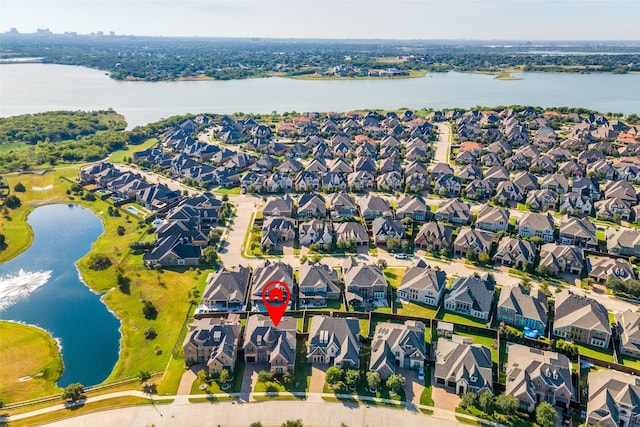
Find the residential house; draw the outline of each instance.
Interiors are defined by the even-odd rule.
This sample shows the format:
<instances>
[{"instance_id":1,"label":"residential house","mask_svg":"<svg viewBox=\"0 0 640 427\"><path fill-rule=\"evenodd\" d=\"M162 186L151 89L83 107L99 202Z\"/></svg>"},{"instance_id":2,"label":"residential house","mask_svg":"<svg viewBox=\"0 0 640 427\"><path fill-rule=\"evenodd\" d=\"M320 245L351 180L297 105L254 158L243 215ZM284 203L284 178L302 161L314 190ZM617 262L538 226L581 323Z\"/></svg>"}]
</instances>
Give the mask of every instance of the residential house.
<instances>
[{"instance_id":1,"label":"residential house","mask_svg":"<svg viewBox=\"0 0 640 427\"><path fill-rule=\"evenodd\" d=\"M605 283L608 278L617 278L625 281L635 279L635 275L634 270L630 263L626 259L605 257L588 256L586 262L588 275L599 283Z\"/></svg>"},{"instance_id":2,"label":"residential house","mask_svg":"<svg viewBox=\"0 0 640 427\"><path fill-rule=\"evenodd\" d=\"M195 266L200 265L201 253L201 246L191 241L188 237L181 234L170 234L157 240L152 251L143 255L143 261L145 265L152 266L158 265L163 266Z\"/></svg>"},{"instance_id":3,"label":"residential house","mask_svg":"<svg viewBox=\"0 0 640 427\"><path fill-rule=\"evenodd\" d=\"M591 250L598 250L598 240L596 236L596 227L589 219L583 218L569 217L566 215L562 217L560 222L559 237L559 244L568 244Z\"/></svg>"},{"instance_id":4,"label":"residential house","mask_svg":"<svg viewBox=\"0 0 640 427\"><path fill-rule=\"evenodd\" d=\"M388 287L387 282L379 266L358 263L354 257L346 259L343 265L343 273L345 288L346 299L349 304L367 306L371 304L377 305L381 304L385 305Z\"/></svg>"},{"instance_id":5,"label":"residential house","mask_svg":"<svg viewBox=\"0 0 640 427\"><path fill-rule=\"evenodd\" d=\"M518 223L518 235L521 237L533 238L538 237L542 239L546 242L554 242L554 237L555 225L552 217L549 213L545 214L529 213L525 213L520 219Z\"/></svg>"},{"instance_id":6,"label":"residential house","mask_svg":"<svg viewBox=\"0 0 640 427\"><path fill-rule=\"evenodd\" d=\"M359 340L360 328L359 320L355 318L342 318L316 315L311 317L309 335L308 347L306 359L313 364L332 365L344 369L358 369L360 365L360 351L362 346Z\"/></svg>"},{"instance_id":7,"label":"residential house","mask_svg":"<svg viewBox=\"0 0 640 427\"><path fill-rule=\"evenodd\" d=\"M568 290L563 290L562 292L555 294L555 302L553 330L553 335L569 340L597 347L608 348L611 335L611 327L606 308L598 302L585 296L577 295Z\"/></svg>"},{"instance_id":8,"label":"residential house","mask_svg":"<svg viewBox=\"0 0 640 427\"><path fill-rule=\"evenodd\" d=\"M436 163L431 170L431 176L434 181L436 181L440 176L445 175L451 175L455 174L453 169L449 164L445 163Z\"/></svg>"},{"instance_id":9,"label":"residential house","mask_svg":"<svg viewBox=\"0 0 640 427\"><path fill-rule=\"evenodd\" d=\"M584 260L582 254L582 250L574 246L568 245L558 245L554 243L543 244L540 253L540 266L544 267L548 273L556 276L562 273L569 273L579 275L584 268Z\"/></svg>"},{"instance_id":10,"label":"residential house","mask_svg":"<svg viewBox=\"0 0 640 427\"><path fill-rule=\"evenodd\" d=\"M592 178L582 177L575 177L574 175L572 182L572 191L595 200L599 199L601 195L600 190L599 183Z\"/></svg>"},{"instance_id":11,"label":"residential house","mask_svg":"<svg viewBox=\"0 0 640 427\"><path fill-rule=\"evenodd\" d=\"M352 217L358 216L358 211L357 207L353 198L345 192L340 192L338 193L332 193L329 197L329 202L330 214L332 218L337 219Z\"/></svg>"},{"instance_id":12,"label":"residential house","mask_svg":"<svg viewBox=\"0 0 640 427\"><path fill-rule=\"evenodd\" d=\"M516 238L508 237L504 237L499 241L497 250L493 258L498 263L505 265L514 266L519 269L524 269L526 263L534 263L536 252L536 248L534 244L528 241L524 241Z\"/></svg>"},{"instance_id":13,"label":"residential house","mask_svg":"<svg viewBox=\"0 0 640 427\"><path fill-rule=\"evenodd\" d=\"M378 196L370 195L358 198L360 214L364 219L373 219L379 217L393 218L393 212L388 201Z\"/></svg>"},{"instance_id":14,"label":"residential house","mask_svg":"<svg viewBox=\"0 0 640 427\"><path fill-rule=\"evenodd\" d=\"M300 307L325 307L327 304L327 300L340 300L341 293L337 271L324 264L319 263L313 264L308 261L301 264L299 271L299 285L298 283L299 297L298 301Z\"/></svg>"},{"instance_id":15,"label":"residential house","mask_svg":"<svg viewBox=\"0 0 640 427\"><path fill-rule=\"evenodd\" d=\"M536 211L546 211L550 209L556 209L557 202L558 198L558 194L553 190L545 189L539 190L533 190L528 193L526 200L526 206L530 209Z\"/></svg>"},{"instance_id":16,"label":"residential house","mask_svg":"<svg viewBox=\"0 0 640 427\"><path fill-rule=\"evenodd\" d=\"M569 191L569 185L568 180L565 175L558 173L547 175L542 179L540 186L542 189L546 189L553 190L558 194L563 194Z\"/></svg>"},{"instance_id":17,"label":"residential house","mask_svg":"<svg viewBox=\"0 0 640 427\"><path fill-rule=\"evenodd\" d=\"M341 223L334 223L335 227L336 241L338 242L343 241L348 242L351 240L355 241L356 246L363 246L368 245L369 241L369 237L367 232L364 226L357 222L343 222Z\"/></svg>"},{"instance_id":18,"label":"residential house","mask_svg":"<svg viewBox=\"0 0 640 427\"><path fill-rule=\"evenodd\" d=\"M523 194L528 194L529 191L538 189L538 180L534 175L526 171L522 171L515 175L513 180L514 184L518 186Z\"/></svg>"},{"instance_id":19,"label":"residential house","mask_svg":"<svg viewBox=\"0 0 640 427\"><path fill-rule=\"evenodd\" d=\"M209 375L218 374L223 370L234 371L238 349L241 326L238 319L212 318L204 318L194 321L191 325L183 344L184 359L187 365L200 364L205 364Z\"/></svg>"},{"instance_id":20,"label":"residential house","mask_svg":"<svg viewBox=\"0 0 640 427\"><path fill-rule=\"evenodd\" d=\"M619 345L618 354L636 359L640 358L640 313L628 309L623 312L616 313L615 318L617 326L617 334L619 338Z\"/></svg>"},{"instance_id":21,"label":"residential house","mask_svg":"<svg viewBox=\"0 0 640 427\"><path fill-rule=\"evenodd\" d=\"M494 199L503 204L509 201L521 201L524 199L524 195L521 193L520 189L516 184L511 181L502 181L497 184L495 192L496 192Z\"/></svg>"},{"instance_id":22,"label":"residential house","mask_svg":"<svg viewBox=\"0 0 640 427\"><path fill-rule=\"evenodd\" d=\"M276 247L280 242L293 241L295 235L296 223L292 218L286 217L274 217L265 217L262 228L261 244L263 247L272 248Z\"/></svg>"},{"instance_id":23,"label":"residential house","mask_svg":"<svg viewBox=\"0 0 640 427\"><path fill-rule=\"evenodd\" d=\"M202 296L202 305L195 311L198 313L204 313L214 311L245 311L245 302L249 284L250 272L248 268L242 266L238 266L232 269L228 269L223 266L220 270L207 276L205 289Z\"/></svg>"},{"instance_id":24,"label":"residential house","mask_svg":"<svg viewBox=\"0 0 640 427\"><path fill-rule=\"evenodd\" d=\"M297 173L294 179L294 188L298 191L318 191L320 188L320 179L318 174L314 172L308 171L304 169Z\"/></svg>"},{"instance_id":25,"label":"residential house","mask_svg":"<svg viewBox=\"0 0 640 427\"><path fill-rule=\"evenodd\" d=\"M640 377L613 370L604 369L588 373L588 383L589 399L587 405L585 426L613 427L631 427L640 425Z\"/></svg>"},{"instance_id":26,"label":"residential house","mask_svg":"<svg viewBox=\"0 0 640 427\"><path fill-rule=\"evenodd\" d=\"M494 186L498 186L501 182L509 180L510 176L509 171L505 168L501 166L491 166L484 174L485 179L486 179L494 184Z\"/></svg>"},{"instance_id":27,"label":"residential house","mask_svg":"<svg viewBox=\"0 0 640 427\"><path fill-rule=\"evenodd\" d=\"M476 227L482 230L494 232L502 231L506 231L509 225L509 220L510 214L508 210L504 208L491 206L487 204L482 204L478 213L476 221Z\"/></svg>"},{"instance_id":28,"label":"residential house","mask_svg":"<svg viewBox=\"0 0 640 427\"><path fill-rule=\"evenodd\" d=\"M567 356L550 351L546 351L518 344L510 344L509 349L509 354L506 372L506 394L514 396L519 400L519 408L532 413L540 402L547 402L554 406L568 409L571 402L578 399L573 385L571 361Z\"/></svg>"},{"instance_id":29,"label":"residential house","mask_svg":"<svg viewBox=\"0 0 640 427\"><path fill-rule=\"evenodd\" d=\"M415 238L415 246L432 251L438 251L442 249L449 249L452 245L453 241L452 236L452 228L436 222L428 222L421 227Z\"/></svg>"},{"instance_id":30,"label":"residential house","mask_svg":"<svg viewBox=\"0 0 640 427\"><path fill-rule=\"evenodd\" d=\"M558 211L571 215L580 216L586 216L590 215L593 209L593 202L589 197L572 191L561 196L558 206Z\"/></svg>"},{"instance_id":31,"label":"residential house","mask_svg":"<svg viewBox=\"0 0 640 427\"><path fill-rule=\"evenodd\" d=\"M264 217L275 216L279 216L292 217L294 212L294 203L288 194L281 197L269 197L265 203L262 209L263 215Z\"/></svg>"},{"instance_id":32,"label":"residential house","mask_svg":"<svg viewBox=\"0 0 640 427\"><path fill-rule=\"evenodd\" d=\"M476 179L467 184L464 191L464 195L468 198L474 200L479 200L489 198L493 193L495 188L492 183L486 180L482 179Z\"/></svg>"},{"instance_id":33,"label":"residential house","mask_svg":"<svg viewBox=\"0 0 640 427\"><path fill-rule=\"evenodd\" d=\"M612 197L614 198L609 198L595 202L596 218L599 219L613 221L622 220L627 221L631 219L632 209L629 201L618 197Z\"/></svg>"},{"instance_id":34,"label":"residential house","mask_svg":"<svg viewBox=\"0 0 640 427\"><path fill-rule=\"evenodd\" d=\"M347 179L348 187L355 191L358 191L366 189L370 189L374 188L375 179L372 173L365 171L355 171L348 174Z\"/></svg>"},{"instance_id":35,"label":"residential house","mask_svg":"<svg viewBox=\"0 0 640 427\"><path fill-rule=\"evenodd\" d=\"M371 344L371 356L369 370L380 373L381 378L386 379L396 372L397 367L419 370L424 368L424 363L427 358L425 334L425 324L415 320L407 320L403 324L379 323L376 327Z\"/></svg>"},{"instance_id":36,"label":"residential house","mask_svg":"<svg viewBox=\"0 0 640 427\"><path fill-rule=\"evenodd\" d=\"M410 218L415 221L425 221L430 211L424 199L420 196L413 196L403 195L398 202L398 207L396 213L396 218L400 219L405 218Z\"/></svg>"},{"instance_id":37,"label":"residential house","mask_svg":"<svg viewBox=\"0 0 640 427\"><path fill-rule=\"evenodd\" d=\"M455 255L465 256L470 250L475 252L477 254L483 253L490 254L493 242L494 234L482 230L463 227L460 229L459 233L454 242L453 246Z\"/></svg>"},{"instance_id":38,"label":"residential house","mask_svg":"<svg viewBox=\"0 0 640 427\"><path fill-rule=\"evenodd\" d=\"M307 246L314 244L331 245L333 236L331 225L330 223L325 221L314 219L315 220L299 223L299 239L300 245Z\"/></svg>"},{"instance_id":39,"label":"residential house","mask_svg":"<svg viewBox=\"0 0 640 427\"><path fill-rule=\"evenodd\" d=\"M616 255L629 256L640 256L640 230L621 227L618 231L612 227L607 229L606 241L609 253Z\"/></svg>"},{"instance_id":40,"label":"residential house","mask_svg":"<svg viewBox=\"0 0 640 427\"><path fill-rule=\"evenodd\" d=\"M325 201L324 197L319 194L313 193L305 193L299 199L297 212L298 218L325 218L327 213L326 201Z\"/></svg>"},{"instance_id":41,"label":"residential house","mask_svg":"<svg viewBox=\"0 0 640 427\"><path fill-rule=\"evenodd\" d=\"M452 197L459 195L461 191L461 181L458 177L451 174L441 174L435 181L434 188L437 193L443 196L447 196Z\"/></svg>"},{"instance_id":42,"label":"residential house","mask_svg":"<svg viewBox=\"0 0 640 427\"><path fill-rule=\"evenodd\" d=\"M493 298L495 291L496 283L492 276L487 273L483 275L474 275L457 278L453 283L447 295L445 296L444 305L445 310L448 311L470 316L484 320L488 320L493 304Z\"/></svg>"},{"instance_id":43,"label":"residential house","mask_svg":"<svg viewBox=\"0 0 640 427\"><path fill-rule=\"evenodd\" d=\"M445 338L439 338L436 344L435 357L434 384L459 395L469 392L480 394L485 391L493 392L493 364L491 356L491 349L483 345L473 344L472 338L457 335L453 335L450 340Z\"/></svg>"},{"instance_id":44,"label":"residential house","mask_svg":"<svg viewBox=\"0 0 640 427\"><path fill-rule=\"evenodd\" d=\"M434 215L436 220L452 223L461 224L468 224L470 217L470 207L468 203L464 202L458 198L453 198L445 201L438 207Z\"/></svg>"},{"instance_id":45,"label":"residential house","mask_svg":"<svg viewBox=\"0 0 640 427\"><path fill-rule=\"evenodd\" d=\"M281 319L277 327L273 323L269 316L259 314L248 317L244 333L244 342L242 348L244 352L244 359L246 363L269 363L271 373L281 375L288 371L293 372L295 367L296 351L296 335L297 321L292 317L286 316Z\"/></svg>"},{"instance_id":46,"label":"residential house","mask_svg":"<svg viewBox=\"0 0 640 427\"><path fill-rule=\"evenodd\" d=\"M533 330L537 330L540 335L544 336L547 326L547 313L549 308L547 298L547 296L538 289L530 290L525 289L521 284L510 286L504 286L501 291L497 309L497 320L516 327L527 327Z\"/></svg>"},{"instance_id":47,"label":"residential house","mask_svg":"<svg viewBox=\"0 0 640 427\"><path fill-rule=\"evenodd\" d=\"M404 227L400 220L378 217L373 220L372 225L372 233L375 244L386 245L388 239L393 238L400 240L406 240L406 235Z\"/></svg>"},{"instance_id":48,"label":"residential house","mask_svg":"<svg viewBox=\"0 0 640 427\"><path fill-rule=\"evenodd\" d=\"M606 199L618 198L622 199L626 201L631 205L637 204L637 194L635 188L629 182L622 180L612 181L608 182L605 186L604 193Z\"/></svg>"},{"instance_id":49,"label":"residential house","mask_svg":"<svg viewBox=\"0 0 640 427\"><path fill-rule=\"evenodd\" d=\"M397 292L397 297L405 300L422 304L426 304L433 307L438 307L445 290L447 281L446 273L444 271L432 269L422 260L418 260L405 272Z\"/></svg>"},{"instance_id":50,"label":"residential house","mask_svg":"<svg viewBox=\"0 0 640 427\"><path fill-rule=\"evenodd\" d=\"M286 284L290 292L294 292L294 281L293 268L288 264L266 260L259 266L254 268L251 278L251 293L249 299L251 306L251 311L266 311L263 305L262 293L266 285L272 282L277 281ZM288 308L291 308L291 300Z\"/></svg>"},{"instance_id":51,"label":"residential house","mask_svg":"<svg viewBox=\"0 0 640 427\"><path fill-rule=\"evenodd\" d=\"M162 209L180 200L181 196L181 192L178 190L173 191L163 184L154 184L145 188L136 194L136 202L148 210L155 211Z\"/></svg>"}]
</instances>

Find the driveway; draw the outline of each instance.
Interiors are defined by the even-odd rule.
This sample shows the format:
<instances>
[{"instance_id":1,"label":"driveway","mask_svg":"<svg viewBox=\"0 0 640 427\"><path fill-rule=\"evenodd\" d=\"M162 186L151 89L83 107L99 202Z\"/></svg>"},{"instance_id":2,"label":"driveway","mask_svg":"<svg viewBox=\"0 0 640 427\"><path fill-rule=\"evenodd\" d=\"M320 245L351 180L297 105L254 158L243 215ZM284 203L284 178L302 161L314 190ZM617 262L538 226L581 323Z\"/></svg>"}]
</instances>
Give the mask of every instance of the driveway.
<instances>
[{"instance_id":1,"label":"driveway","mask_svg":"<svg viewBox=\"0 0 640 427\"><path fill-rule=\"evenodd\" d=\"M455 411L455 408L458 407L460 401L460 397L454 393L449 392L443 387L434 385L432 389L432 397L434 401L434 407L451 411Z\"/></svg>"},{"instance_id":2,"label":"driveway","mask_svg":"<svg viewBox=\"0 0 640 427\"><path fill-rule=\"evenodd\" d=\"M435 163L447 163L448 156L448 152L450 148L449 140L450 130L448 123L436 123L439 132L438 139L435 144L435 152L434 159Z\"/></svg>"},{"instance_id":3,"label":"driveway","mask_svg":"<svg viewBox=\"0 0 640 427\"><path fill-rule=\"evenodd\" d=\"M312 365L312 372L310 380L309 393L322 393L324 388L326 369L329 367L325 365Z\"/></svg>"},{"instance_id":4,"label":"driveway","mask_svg":"<svg viewBox=\"0 0 640 427\"><path fill-rule=\"evenodd\" d=\"M181 379L178 389L177 394L180 395L191 394L191 388L193 384L197 377L197 372L201 369L205 368L205 365L200 364L191 366L188 370L186 370Z\"/></svg>"},{"instance_id":5,"label":"driveway","mask_svg":"<svg viewBox=\"0 0 640 427\"><path fill-rule=\"evenodd\" d=\"M405 392L406 401L410 402L414 404L420 404L420 398L422 393L425 388L424 381L420 381L417 376L418 372L416 370L405 368L399 368L397 372L405 377L406 381L404 388Z\"/></svg>"},{"instance_id":6,"label":"driveway","mask_svg":"<svg viewBox=\"0 0 640 427\"><path fill-rule=\"evenodd\" d=\"M261 363L246 363L243 375L241 390L242 393L247 394L252 393L257 383L258 373L262 370L269 370L268 365Z\"/></svg>"}]
</instances>

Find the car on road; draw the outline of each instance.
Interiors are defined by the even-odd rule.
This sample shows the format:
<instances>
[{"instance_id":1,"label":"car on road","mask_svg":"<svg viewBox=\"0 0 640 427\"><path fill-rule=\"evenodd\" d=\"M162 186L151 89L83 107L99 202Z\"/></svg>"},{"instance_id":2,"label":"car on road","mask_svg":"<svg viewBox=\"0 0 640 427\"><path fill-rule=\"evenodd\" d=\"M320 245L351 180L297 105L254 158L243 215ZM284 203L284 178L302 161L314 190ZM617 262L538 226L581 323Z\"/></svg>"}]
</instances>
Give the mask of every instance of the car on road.
<instances>
[{"instance_id":1,"label":"car on road","mask_svg":"<svg viewBox=\"0 0 640 427\"><path fill-rule=\"evenodd\" d=\"M397 259L401 259L405 260L409 258L408 257L407 254L403 253L399 253L394 255L394 257Z\"/></svg>"}]
</instances>

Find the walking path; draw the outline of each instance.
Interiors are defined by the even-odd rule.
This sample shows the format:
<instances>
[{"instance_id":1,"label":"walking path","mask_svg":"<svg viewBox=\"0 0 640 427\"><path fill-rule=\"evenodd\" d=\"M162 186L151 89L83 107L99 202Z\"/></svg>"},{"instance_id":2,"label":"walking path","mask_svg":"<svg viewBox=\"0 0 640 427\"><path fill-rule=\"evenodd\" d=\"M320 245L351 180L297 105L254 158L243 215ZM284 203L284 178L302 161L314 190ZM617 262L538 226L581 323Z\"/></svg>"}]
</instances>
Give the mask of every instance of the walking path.
<instances>
[{"instance_id":1,"label":"walking path","mask_svg":"<svg viewBox=\"0 0 640 427\"><path fill-rule=\"evenodd\" d=\"M347 425L366 425L372 427L395 425L414 427L423 426L426 420L434 426L449 426L460 425L454 412L428 406L371 397L357 397L358 401L354 401L354 396L317 393L280 393L278 397L287 396L295 400L264 400L256 401L256 397L262 397L270 393L251 393L247 404L244 394L236 393L237 401L222 401L214 403L191 403L188 399L197 396L182 395L155 397L162 400L173 399L172 403L157 405L146 405L108 410L69 418L50 424L54 426L91 426L91 427L152 425L159 426L201 426L203 420L207 420L208 425L231 426L246 426L259 419L265 426L278 425L289 419L302 419L305 425L334 427L343 423ZM65 409L72 415L71 409L89 403L125 396L132 396L150 398L149 394L131 390L112 393L89 398L76 404L61 404L9 417L0 417L0 423L14 421ZM405 408L402 410L370 404L374 402L395 405ZM326 399L345 399L338 402L324 400ZM432 411L430 415L423 414L421 410ZM482 421L495 427L495 423ZM471 416L464 416L470 419L479 420ZM198 415L194 416L196 410Z\"/></svg>"}]
</instances>

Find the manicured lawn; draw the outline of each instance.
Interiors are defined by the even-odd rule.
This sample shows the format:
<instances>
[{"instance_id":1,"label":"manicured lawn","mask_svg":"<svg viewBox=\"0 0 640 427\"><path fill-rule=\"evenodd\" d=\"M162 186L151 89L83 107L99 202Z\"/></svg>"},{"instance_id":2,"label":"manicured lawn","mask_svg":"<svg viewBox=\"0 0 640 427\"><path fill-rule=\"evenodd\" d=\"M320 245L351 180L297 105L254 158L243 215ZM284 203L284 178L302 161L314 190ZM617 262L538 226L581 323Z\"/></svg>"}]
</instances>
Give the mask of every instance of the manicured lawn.
<instances>
[{"instance_id":1,"label":"manicured lawn","mask_svg":"<svg viewBox=\"0 0 640 427\"><path fill-rule=\"evenodd\" d=\"M282 380L281 376L275 377L270 381L266 383L257 382L254 389L254 392L304 392L308 391L310 382L312 368L310 363L307 362L306 357L306 346L304 340L298 340L296 351L296 361L293 375L293 379L290 384L285 384Z\"/></svg>"},{"instance_id":2,"label":"manicured lawn","mask_svg":"<svg viewBox=\"0 0 640 427\"><path fill-rule=\"evenodd\" d=\"M450 322L460 324L481 327L485 327L487 323L482 320L471 317L453 313L442 310L438 316L439 320L442 320L446 322Z\"/></svg>"},{"instance_id":3,"label":"manicured lawn","mask_svg":"<svg viewBox=\"0 0 640 427\"><path fill-rule=\"evenodd\" d=\"M492 356L492 360L494 363L498 363L498 351L494 347L495 340L493 338L479 335L466 332L459 331L455 331L455 334L458 335L465 336L473 338L475 344L483 345L491 349Z\"/></svg>"},{"instance_id":4,"label":"manicured lawn","mask_svg":"<svg viewBox=\"0 0 640 427\"><path fill-rule=\"evenodd\" d=\"M346 311L345 305L343 304L341 299L339 300L327 300L327 306L325 307L316 308L312 308L312 310L331 311Z\"/></svg>"},{"instance_id":5,"label":"manicured lawn","mask_svg":"<svg viewBox=\"0 0 640 427\"><path fill-rule=\"evenodd\" d=\"M232 188L219 188L213 191L213 193L220 195L240 195L241 193L241 188L239 187L234 187Z\"/></svg>"},{"instance_id":6,"label":"manicured lawn","mask_svg":"<svg viewBox=\"0 0 640 427\"><path fill-rule=\"evenodd\" d=\"M407 302L403 303L396 301L394 305L397 314L420 317L427 319L432 319L436 317L438 311L428 306L416 303Z\"/></svg>"},{"instance_id":7,"label":"manicured lawn","mask_svg":"<svg viewBox=\"0 0 640 427\"><path fill-rule=\"evenodd\" d=\"M164 375L164 379L157 385L157 395L174 395L176 394L182 377L185 372L184 363L185 362L183 358L179 359L172 358Z\"/></svg>"},{"instance_id":8,"label":"manicured lawn","mask_svg":"<svg viewBox=\"0 0 640 427\"><path fill-rule=\"evenodd\" d=\"M42 396L60 393L61 391L55 384L62 374L63 365L58 347L54 339L44 330L31 326L10 322L0 321L0 366L0 396L5 404L28 400ZM20 377L34 377L27 381L19 381Z\"/></svg>"},{"instance_id":9,"label":"manicured lawn","mask_svg":"<svg viewBox=\"0 0 640 427\"><path fill-rule=\"evenodd\" d=\"M430 375L430 369L425 369L425 387L420 397L420 404L430 406L434 406L434 402L432 398L432 387Z\"/></svg>"},{"instance_id":10,"label":"manicured lawn","mask_svg":"<svg viewBox=\"0 0 640 427\"><path fill-rule=\"evenodd\" d=\"M369 321L365 319L359 319L360 329L360 335L364 337L367 337L369 334Z\"/></svg>"},{"instance_id":11,"label":"manicured lawn","mask_svg":"<svg viewBox=\"0 0 640 427\"><path fill-rule=\"evenodd\" d=\"M579 354L591 357L608 362L614 362L613 354L612 350L599 348L586 345L574 342L574 344L579 348Z\"/></svg>"},{"instance_id":12,"label":"manicured lawn","mask_svg":"<svg viewBox=\"0 0 640 427\"><path fill-rule=\"evenodd\" d=\"M190 394L194 395L203 394L224 394L237 393L241 391L242 380L245 366L244 360L238 359L235 370L232 374L232 379L227 383L231 386L225 390L222 388L222 384L217 380L204 383L197 379L193 382ZM203 391L200 387L203 383L207 386Z\"/></svg>"},{"instance_id":13,"label":"manicured lawn","mask_svg":"<svg viewBox=\"0 0 640 427\"><path fill-rule=\"evenodd\" d=\"M395 267L393 268L387 268L383 270L384 275L388 283L391 287L395 289L399 288L404 274L407 268L399 267Z\"/></svg>"},{"instance_id":14,"label":"manicured lawn","mask_svg":"<svg viewBox=\"0 0 640 427\"><path fill-rule=\"evenodd\" d=\"M146 141L142 143L137 145L129 144L126 149L117 151L113 153L109 156L108 161L115 163L122 163L126 162L127 158L131 157L134 152L138 152L154 146L158 142L156 138L151 138Z\"/></svg>"},{"instance_id":15,"label":"manicured lawn","mask_svg":"<svg viewBox=\"0 0 640 427\"><path fill-rule=\"evenodd\" d=\"M619 359L621 359L623 365L632 367L638 369L640 372L640 360L624 357L626 356L619 356Z\"/></svg>"}]
</instances>

